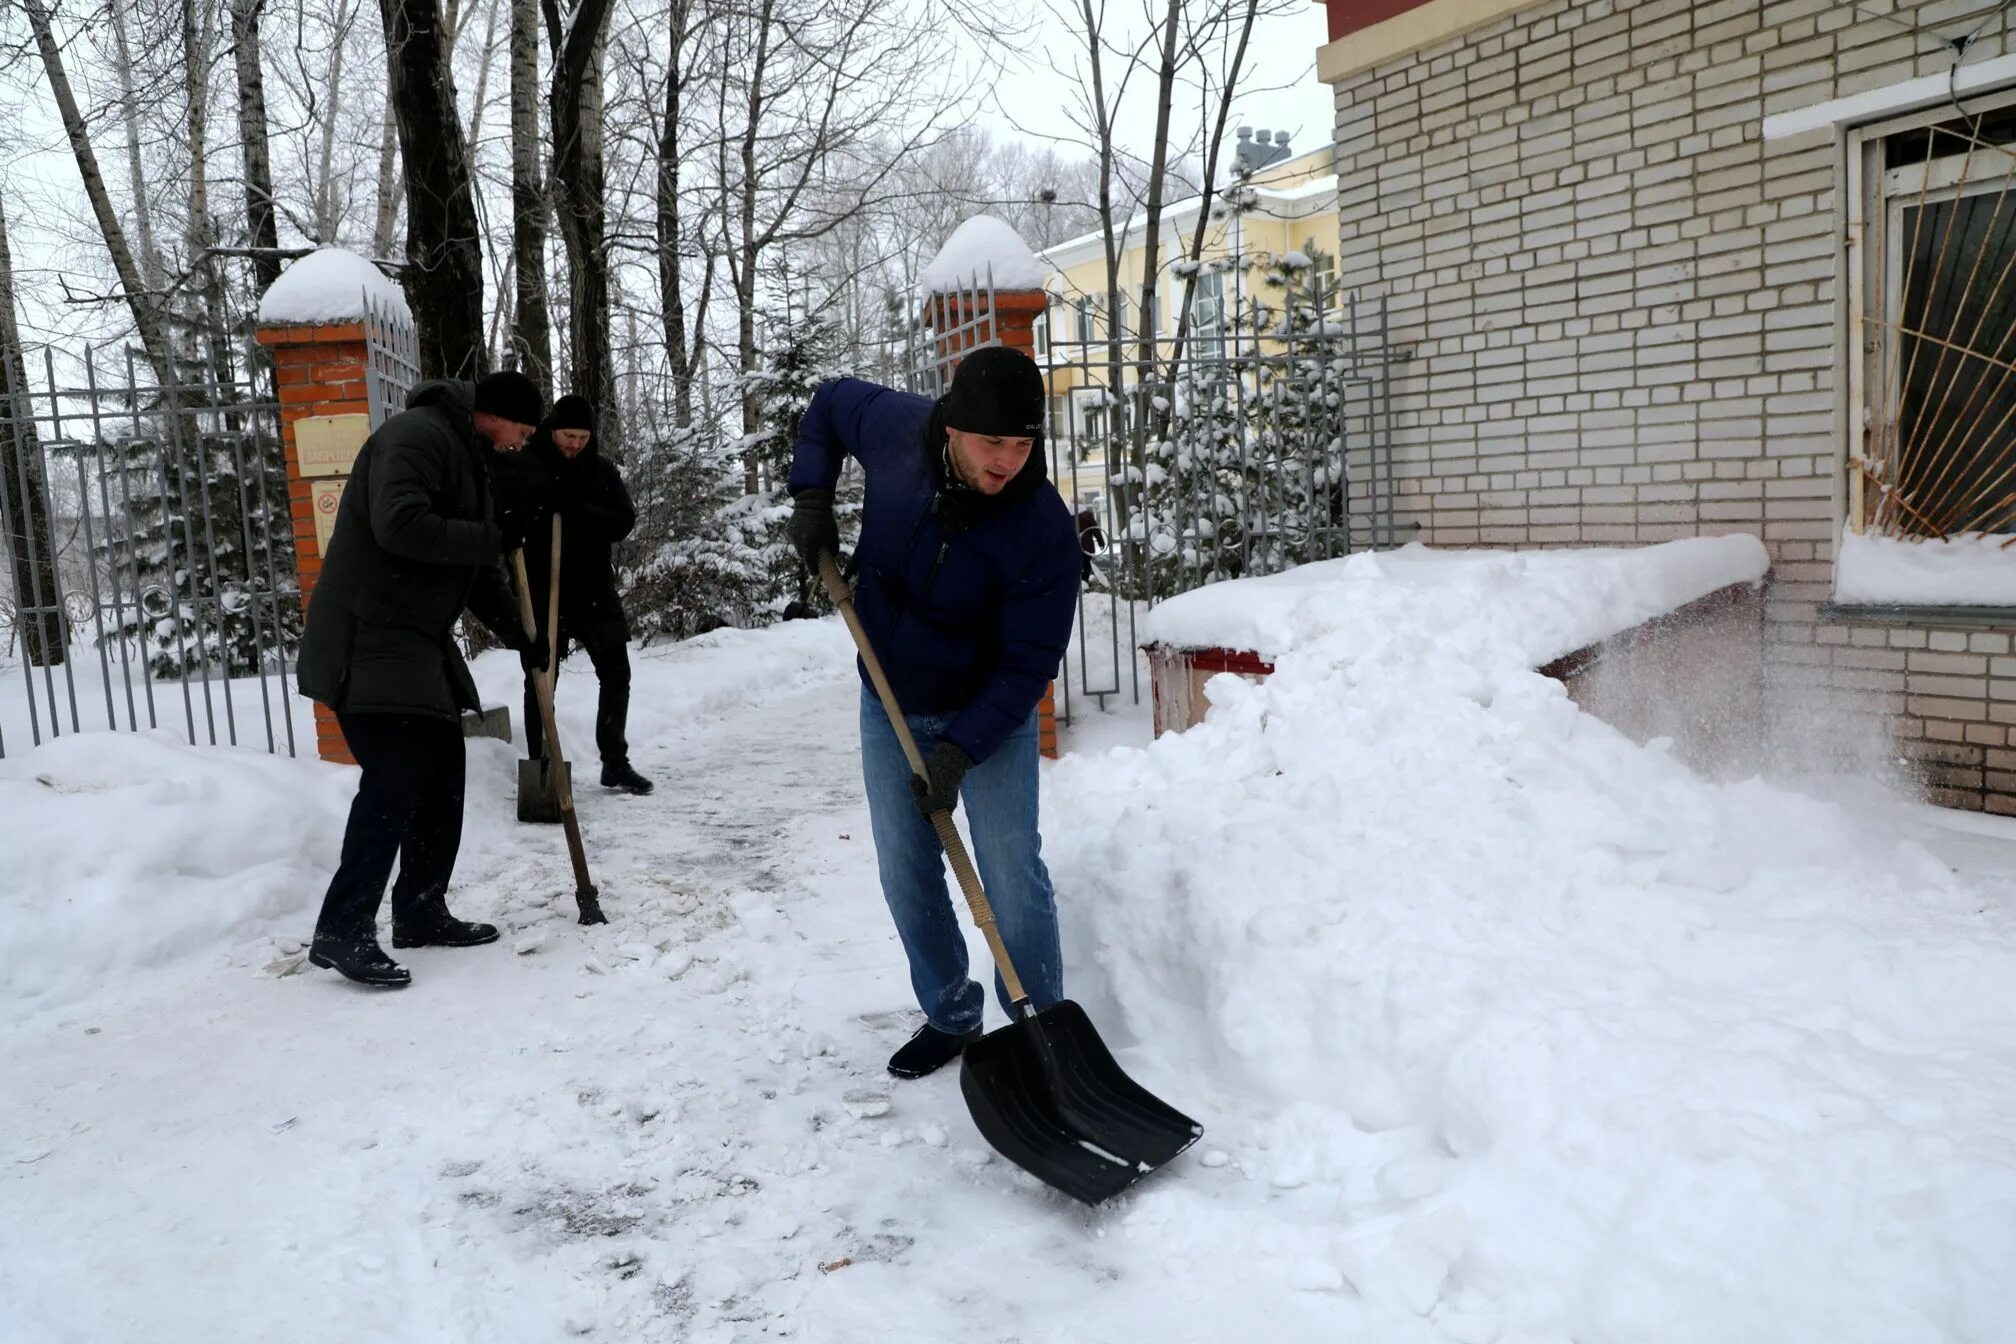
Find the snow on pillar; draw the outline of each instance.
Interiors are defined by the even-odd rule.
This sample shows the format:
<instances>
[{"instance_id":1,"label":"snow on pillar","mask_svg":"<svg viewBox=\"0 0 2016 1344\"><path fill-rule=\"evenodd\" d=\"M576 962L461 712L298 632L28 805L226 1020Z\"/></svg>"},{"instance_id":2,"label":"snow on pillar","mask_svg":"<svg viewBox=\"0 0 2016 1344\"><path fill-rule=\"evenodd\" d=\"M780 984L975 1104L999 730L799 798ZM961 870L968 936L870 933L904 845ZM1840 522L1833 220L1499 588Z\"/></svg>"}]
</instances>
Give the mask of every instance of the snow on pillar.
<instances>
[{"instance_id":1,"label":"snow on pillar","mask_svg":"<svg viewBox=\"0 0 2016 1344\"><path fill-rule=\"evenodd\" d=\"M923 323L931 335L935 357L947 375L987 336L984 310L991 301L993 334L999 344L1035 357L1034 324L1049 306L1043 264L1011 226L994 217L983 215L970 218L957 228L924 272ZM1043 756L1056 760L1059 754L1053 682L1047 686L1039 706L1039 745Z\"/></svg>"},{"instance_id":2,"label":"snow on pillar","mask_svg":"<svg viewBox=\"0 0 2016 1344\"><path fill-rule=\"evenodd\" d=\"M380 306L401 314L408 312L401 290L366 260L340 248L324 248L293 262L261 298L256 339L273 357L280 410L299 587L304 610L318 575L338 504L353 461L370 431L366 382L367 346L364 318L366 293ZM318 752L323 760L355 763L332 714L320 703L314 705Z\"/></svg>"}]
</instances>

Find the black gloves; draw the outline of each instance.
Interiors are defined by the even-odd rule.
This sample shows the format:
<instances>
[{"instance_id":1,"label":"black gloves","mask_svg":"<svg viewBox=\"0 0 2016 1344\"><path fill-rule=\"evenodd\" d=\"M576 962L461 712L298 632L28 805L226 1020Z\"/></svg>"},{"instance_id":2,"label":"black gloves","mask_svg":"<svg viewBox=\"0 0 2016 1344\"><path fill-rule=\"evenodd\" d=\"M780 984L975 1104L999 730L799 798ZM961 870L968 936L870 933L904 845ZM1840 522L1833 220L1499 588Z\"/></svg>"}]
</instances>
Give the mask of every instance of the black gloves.
<instances>
[{"instance_id":1,"label":"black gloves","mask_svg":"<svg viewBox=\"0 0 2016 1344\"><path fill-rule=\"evenodd\" d=\"M838 528L833 507L833 490L808 487L796 493L788 528L791 543L809 570L816 573L821 552L831 552L837 557L839 546Z\"/></svg>"},{"instance_id":2,"label":"black gloves","mask_svg":"<svg viewBox=\"0 0 2016 1344\"><path fill-rule=\"evenodd\" d=\"M520 646L517 650L523 671L528 675L544 671L548 667L550 660L550 645L544 638L534 638L529 642Z\"/></svg>"},{"instance_id":3,"label":"black gloves","mask_svg":"<svg viewBox=\"0 0 2016 1344\"><path fill-rule=\"evenodd\" d=\"M929 781L913 774L911 784L920 812L929 821L937 812L949 813L956 809L961 781L975 763L964 751L950 742L940 740L927 762Z\"/></svg>"}]
</instances>

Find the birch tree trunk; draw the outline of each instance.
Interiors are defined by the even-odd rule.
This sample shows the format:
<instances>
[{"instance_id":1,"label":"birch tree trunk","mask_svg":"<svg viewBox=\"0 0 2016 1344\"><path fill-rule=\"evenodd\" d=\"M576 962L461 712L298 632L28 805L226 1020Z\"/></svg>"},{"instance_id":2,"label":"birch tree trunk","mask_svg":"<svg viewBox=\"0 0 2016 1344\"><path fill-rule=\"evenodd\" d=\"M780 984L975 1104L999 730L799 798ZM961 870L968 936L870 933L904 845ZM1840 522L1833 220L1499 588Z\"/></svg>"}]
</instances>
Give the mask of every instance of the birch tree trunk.
<instances>
[{"instance_id":1,"label":"birch tree trunk","mask_svg":"<svg viewBox=\"0 0 2016 1344\"><path fill-rule=\"evenodd\" d=\"M553 171L558 189L559 220L567 254L570 373L574 390L588 397L596 408L604 451L620 462L623 443L610 331L610 297L604 180L603 51L611 0L582 0L573 13L572 28L563 30L556 0L545 0L545 16L555 57L549 108L554 140Z\"/></svg>"}]
</instances>

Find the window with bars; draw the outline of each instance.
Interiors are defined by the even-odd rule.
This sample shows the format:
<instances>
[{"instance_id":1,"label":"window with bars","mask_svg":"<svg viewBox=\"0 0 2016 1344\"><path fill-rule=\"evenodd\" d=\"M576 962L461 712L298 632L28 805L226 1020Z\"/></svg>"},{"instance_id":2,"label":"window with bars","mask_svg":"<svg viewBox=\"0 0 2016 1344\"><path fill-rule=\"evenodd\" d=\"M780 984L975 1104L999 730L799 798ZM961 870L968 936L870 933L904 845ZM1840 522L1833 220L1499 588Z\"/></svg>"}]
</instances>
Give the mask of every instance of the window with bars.
<instances>
[{"instance_id":1,"label":"window with bars","mask_svg":"<svg viewBox=\"0 0 2016 1344\"><path fill-rule=\"evenodd\" d=\"M1850 313L1858 330L1851 364L1850 525L1857 532L1940 541L1972 536L2016 534L2016 96L1995 109L1963 115L1951 107L1895 125L1858 132L1850 146L1850 231L1854 254Z\"/></svg>"}]
</instances>

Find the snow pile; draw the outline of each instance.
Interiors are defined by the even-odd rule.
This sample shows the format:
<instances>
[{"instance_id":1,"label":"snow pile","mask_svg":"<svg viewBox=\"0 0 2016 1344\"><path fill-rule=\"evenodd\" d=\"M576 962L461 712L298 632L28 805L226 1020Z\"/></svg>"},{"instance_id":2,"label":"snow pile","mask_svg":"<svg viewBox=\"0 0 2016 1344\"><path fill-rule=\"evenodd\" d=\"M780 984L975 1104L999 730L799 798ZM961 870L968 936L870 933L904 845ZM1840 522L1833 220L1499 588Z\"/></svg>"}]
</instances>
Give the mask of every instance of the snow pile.
<instances>
[{"instance_id":1,"label":"snow pile","mask_svg":"<svg viewBox=\"0 0 2016 1344\"><path fill-rule=\"evenodd\" d=\"M1835 600L1844 604L1930 604L2016 606L2016 536L1978 535L1946 540L1912 540L1869 533L1858 535L1845 527L1837 554Z\"/></svg>"},{"instance_id":2,"label":"snow pile","mask_svg":"<svg viewBox=\"0 0 2016 1344\"><path fill-rule=\"evenodd\" d=\"M1162 637L1240 643L1280 658L1265 684L1214 678L1207 723L1145 749L1063 761L1046 807L1074 990L1140 1077L1208 1125L1201 1165L1145 1188L1125 1221L1130 1238L1179 1278L1248 1255L1272 1292L1331 1299L1334 1339L1983 1341L1999 1337L2016 1305L2016 1141L2016 912L1981 899L1921 848L1857 827L1842 809L1758 781L1716 786L1579 711L1533 664L1650 614L1625 597L1612 561L1570 566L1540 556L1459 558L1419 554L1360 558L1312 576L1236 586L1250 594L1285 594L1196 631L1172 602L1152 619ZM1746 573L1735 544L1671 548L1640 577L1666 606Z\"/></svg>"},{"instance_id":3,"label":"snow pile","mask_svg":"<svg viewBox=\"0 0 2016 1344\"><path fill-rule=\"evenodd\" d=\"M982 215L966 220L953 233L923 273L924 290L933 294L956 293L970 286L991 283L996 290L1041 290L1045 283L1045 266L1011 226L996 217Z\"/></svg>"},{"instance_id":4,"label":"snow pile","mask_svg":"<svg viewBox=\"0 0 2016 1344\"><path fill-rule=\"evenodd\" d=\"M1274 659L1353 624L1366 604L1394 605L1404 614L1432 601L1450 605L1449 634L1484 649L1518 655L1534 668L1733 584L1760 581L1769 568L1768 552L1753 535L1679 539L1655 546L1519 552L1434 550L1416 543L1391 552L1367 553L1303 566L1271 576L1214 584L1173 598L1152 610L1143 626L1144 641L1180 648L1231 648Z\"/></svg>"},{"instance_id":5,"label":"snow pile","mask_svg":"<svg viewBox=\"0 0 2016 1344\"><path fill-rule=\"evenodd\" d=\"M31 1009L90 995L112 977L240 944L284 917L294 938L306 934L335 861L355 773L242 748L192 748L165 732L73 734L0 762L0 816L6 817L6 880L0 883L0 1004Z\"/></svg>"},{"instance_id":6,"label":"snow pile","mask_svg":"<svg viewBox=\"0 0 2016 1344\"><path fill-rule=\"evenodd\" d=\"M357 321L363 317L366 295L378 309L411 323L413 317L401 288L365 258L339 247L324 247L291 263L261 299L257 321L268 326Z\"/></svg>"}]
</instances>

